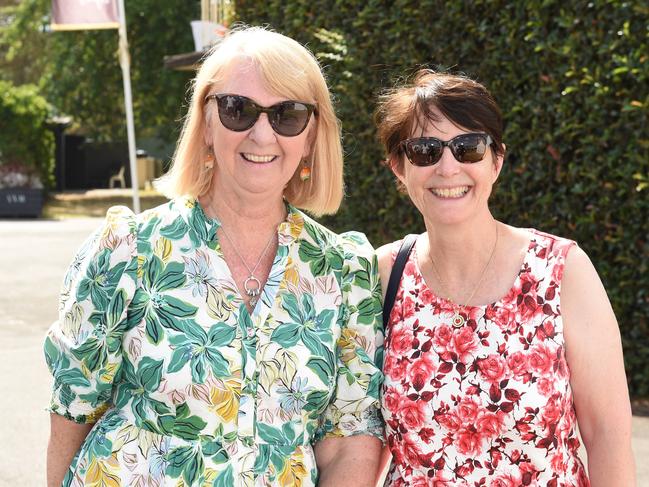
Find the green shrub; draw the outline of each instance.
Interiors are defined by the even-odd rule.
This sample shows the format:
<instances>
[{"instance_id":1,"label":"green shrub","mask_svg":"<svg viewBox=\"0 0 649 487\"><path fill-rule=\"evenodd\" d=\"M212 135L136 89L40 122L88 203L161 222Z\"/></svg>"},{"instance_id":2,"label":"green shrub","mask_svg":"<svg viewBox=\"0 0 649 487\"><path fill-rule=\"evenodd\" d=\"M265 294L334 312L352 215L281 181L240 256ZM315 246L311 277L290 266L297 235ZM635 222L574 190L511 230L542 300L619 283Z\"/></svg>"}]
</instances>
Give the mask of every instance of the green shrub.
<instances>
[{"instance_id":1,"label":"green shrub","mask_svg":"<svg viewBox=\"0 0 649 487\"><path fill-rule=\"evenodd\" d=\"M53 134L47 127L47 120L50 113L50 108L46 100L40 95L37 87L33 85L14 86L8 82L0 80L0 118L2 125L0 132L0 164L21 165L32 171L36 172L45 187L50 186L53 182L54 156L54 139Z\"/></svg>"},{"instance_id":2,"label":"green shrub","mask_svg":"<svg viewBox=\"0 0 649 487\"><path fill-rule=\"evenodd\" d=\"M342 122L346 159L347 202L339 215L324 222L337 230L355 228L366 232L376 246L424 228L420 218L409 202L395 191L392 177L380 163L383 156L371 119L378 91L422 66L465 73L484 83L491 90L504 112L506 123L505 139L508 149L506 165L491 205L497 218L517 226L531 226L577 240L588 253L601 275L620 322L629 382L633 396L649 396L649 253L648 234L649 144L647 126L649 95L647 32L649 12L644 1L581 1L569 3L556 0L444 2L426 0L381 2L268 1L237 0L237 19L253 25L267 24L309 46L324 64Z\"/></svg>"}]
</instances>

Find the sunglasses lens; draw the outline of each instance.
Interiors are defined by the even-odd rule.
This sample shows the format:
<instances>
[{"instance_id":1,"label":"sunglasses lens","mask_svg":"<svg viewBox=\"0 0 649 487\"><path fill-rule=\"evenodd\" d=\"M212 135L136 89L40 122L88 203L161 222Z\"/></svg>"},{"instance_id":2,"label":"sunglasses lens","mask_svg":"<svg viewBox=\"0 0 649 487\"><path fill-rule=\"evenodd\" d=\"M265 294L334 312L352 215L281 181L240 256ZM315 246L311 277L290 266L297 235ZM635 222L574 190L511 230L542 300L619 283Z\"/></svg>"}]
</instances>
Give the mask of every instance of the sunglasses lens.
<instances>
[{"instance_id":1,"label":"sunglasses lens","mask_svg":"<svg viewBox=\"0 0 649 487\"><path fill-rule=\"evenodd\" d=\"M260 107L247 97L236 95L216 95L219 117L223 125L231 131L244 131L250 129L256 122L261 112L267 112L271 126L280 136L295 136L300 134L306 127L313 108L303 103L292 101L282 102L267 108Z\"/></svg>"},{"instance_id":2,"label":"sunglasses lens","mask_svg":"<svg viewBox=\"0 0 649 487\"><path fill-rule=\"evenodd\" d=\"M283 136L295 136L300 134L307 126L310 114L310 110L308 106L300 102L289 101L283 102L273 107L272 114L270 118L271 125L276 132Z\"/></svg>"},{"instance_id":3,"label":"sunglasses lens","mask_svg":"<svg viewBox=\"0 0 649 487\"><path fill-rule=\"evenodd\" d=\"M483 134L467 134L456 137L451 144L451 148L454 155L457 160L464 163L473 163L481 161L484 157L486 153L488 145L487 136Z\"/></svg>"},{"instance_id":4,"label":"sunglasses lens","mask_svg":"<svg viewBox=\"0 0 649 487\"><path fill-rule=\"evenodd\" d=\"M427 166L435 164L440 158L443 147L439 140L430 138L423 138L421 139L413 139L406 142L405 147L406 155L413 165L420 166Z\"/></svg>"},{"instance_id":5,"label":"sunglasses lens","mask_svg":"<svg viewBox=\"0 0 649 487\"><path fill-rule=\"evenodd\" d=\"M245 97L233 95L225 95L217 97L219 117L223 125L230 130L237 131L243 131L248 129L254 125L258 117L259 113L253 102Z\"/></svg>"}]
</instances>

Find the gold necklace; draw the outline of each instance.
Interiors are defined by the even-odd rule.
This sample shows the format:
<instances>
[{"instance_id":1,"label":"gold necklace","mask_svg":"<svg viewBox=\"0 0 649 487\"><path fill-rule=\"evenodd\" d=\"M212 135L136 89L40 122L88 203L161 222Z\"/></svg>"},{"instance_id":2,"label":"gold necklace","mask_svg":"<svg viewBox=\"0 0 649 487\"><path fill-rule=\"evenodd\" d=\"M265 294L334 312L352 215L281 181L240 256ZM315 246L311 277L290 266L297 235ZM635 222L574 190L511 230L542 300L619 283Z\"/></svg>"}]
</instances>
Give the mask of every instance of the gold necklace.
<instances>
[{"instance_id":1,"label":"gold necklace","mask_svg":"<svg viewBox=\"0 0 649 487\"><path fill-rule=\"evenodd\" d=\"M453 305L453 310L454 312L452 320L452 325L456 328L461 328L466 323L466 319L459 313L459 310L462 305L455 303L446 292L446 287L432 257L429 246L429 259L431 263L442 292L448 296L446 299ZM499 234L498 224L496 224L496 238L488 260L479 278L477 283L469 297L463 303L470 303L480 286L493 259L497 247Z\"/></svg>"},{"instance_id":2,"label":"gold necklace","mask_svg":"<svg viewBox=\"0 0 649 487\"><path fill-rule=\"evenodd\" d=\"M266 245L260 255L254 267L251 269L243 257L239 252L236 246L222 225L221 229L224 235L231 245L234 251L249 272L249 276L244 281L244 289L246 294L249 298L249 303L251 308L254 308L259 298L262 289L262 285L260 281L254 274L271 244L274 240L275 232L272 233Z\"/></svg>"}]
</instances>

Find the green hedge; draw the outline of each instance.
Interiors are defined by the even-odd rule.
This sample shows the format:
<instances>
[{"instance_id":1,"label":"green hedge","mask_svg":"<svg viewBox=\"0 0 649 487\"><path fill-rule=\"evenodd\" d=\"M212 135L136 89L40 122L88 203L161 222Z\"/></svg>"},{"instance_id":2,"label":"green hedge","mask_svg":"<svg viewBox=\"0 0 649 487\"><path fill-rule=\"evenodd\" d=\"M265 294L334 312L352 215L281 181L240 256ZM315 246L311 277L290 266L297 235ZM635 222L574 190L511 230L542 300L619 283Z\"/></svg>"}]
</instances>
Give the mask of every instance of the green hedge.
<instances>
[{"instance_id":1,"label":"green hedge","mask_svg":"<svg viewBox=\"0 0 649 487\"><path fill-rule=\"evenodd\" d=\"M519 226L531 226L578 240L596 265L612 300L621 327L631 395L649 396L649 274L648 270L649 152L647 117L649 79L647 41L648 10L644 1L582 1L569 3L551 0L447 2L431 1L353 2L236 0L237 19L253 25L267 25L310 46L325 67L343 125L346 160L347 201L339 215L324 222L336 229L357 229L365 231L376 246L423 228L422 222L407 200L395 191L392 177L380 163L382 156L371 120L377 92L421 66L466 73L488 86L503 109L506 121L505 142L508 148L506 166L491 204L498 219Z\"/></svg>"},{"instance_id":2,"label":"green hedge","mask_svg":"<svg viewBox=\"0 0 649 487\"><path fill-rule=\"evenodd\" d=\"M22 85L17 87L8 82L0 80L0 119L2 123L0 131L0 164L21 164L36 172L39 176L44 186L49 187L53 182L54 156L54 139L52 131L47 128L47 120L50 114L50 107L45 99L39 93L39 89L33 85Z\"/></svg>"}]
</instances>

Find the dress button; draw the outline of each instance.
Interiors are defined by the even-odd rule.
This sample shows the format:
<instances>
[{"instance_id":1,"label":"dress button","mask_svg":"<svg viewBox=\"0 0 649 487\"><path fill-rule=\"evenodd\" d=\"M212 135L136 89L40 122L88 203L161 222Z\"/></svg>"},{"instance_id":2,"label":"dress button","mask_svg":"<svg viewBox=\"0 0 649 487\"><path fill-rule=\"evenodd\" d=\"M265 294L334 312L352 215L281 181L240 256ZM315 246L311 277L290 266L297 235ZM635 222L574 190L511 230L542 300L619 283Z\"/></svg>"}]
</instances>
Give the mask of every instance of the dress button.
<instances>
[{"instance_id":1,"label":"dress button","mask_svg":"<svg viewBox=\"0 0 649 487\"><path fill-rule=\"evenodd\" d=\"M250 327L247 331L247 335L250 339L251 338L255 335L255 330L251 328Z\"/></svg>"}]
</instances>

